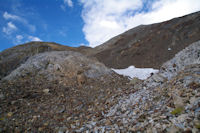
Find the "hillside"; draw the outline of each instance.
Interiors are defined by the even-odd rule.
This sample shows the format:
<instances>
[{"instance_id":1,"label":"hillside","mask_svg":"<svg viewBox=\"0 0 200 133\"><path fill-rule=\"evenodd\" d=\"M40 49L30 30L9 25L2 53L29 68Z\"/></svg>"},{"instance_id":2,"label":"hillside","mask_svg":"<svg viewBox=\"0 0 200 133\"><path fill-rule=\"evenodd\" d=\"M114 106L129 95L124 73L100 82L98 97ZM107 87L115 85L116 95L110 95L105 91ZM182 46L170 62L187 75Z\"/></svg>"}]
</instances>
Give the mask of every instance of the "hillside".
<instances>
[{"instance_id":1,"label":"hillside","mask_svg":"<svg viewBox=\"0 0 200 133\"><path fill-rule=\"evenodd\" d=\"M0 53L0 79L6 76L7 75L23 63L30 57L36 55L36 54L51 51L66 51L66 50L82 52L80 51L85 50L90 48L88 47L83 47L75 48L66 46L51 42L29 42L31 43L21 44L23 45L18 45L9 49L5 50Z\"/></svg>"},{"instance_id":2,"label":"hillside","mask_svg":"<svg viewBox=\"0 0 200 133\"><path fill-rule=\"evenodd\" d=\"M91 56L95 56L99 61L104 63L107 66L113 68L126 68L132 65L141 68L158 68L165 62L173 57L177 53L190 44L200 39L200 11L192 14L170 20L165 22L149 25L141 25L135 28L129 30L109 40L103 44L94 48L93 50L87 53Z\"/></svg>"},{"instance_id":3,"label":"hillside","mask_svg":"<svg viewBox=\"0 0 200 133\"><path fill-rule=\"evenodd\" d=\"M0 96L1 100L0 107L0 132L78 132L106 132L134 132L138 131L147 132L181 132L185 131L198 133L200 124L200 111L199 107L200 101L199 97L200 95L200 58L199 54L200 48L200 41L192 44L178 53L174 58L163 64L159 72L144 81L130 81L125 77L121 76L97 61L89 58L79 53L70 51L55 51L42 53L32 56L23 64L9 74L0 81Z\"/></svg>"},{"instance_id":4,"label":"hillside","mask_svg":"<svg viewBox=\"0 0 200 133\"><path fill-rule=\"evenodd\" d=\"M107 98L122 93L118 88L126 88L126 84L130 81L125 77L118 75L98 61L88 58L79 53L70 51L51 51L49 52L39 53L31 57L18 67L0 81L0 97L1 101L0 106L0 132L4 131L9 132L22 132L26 131L37 132L41 130L48 132L55 132L56 128L64 125L69 127L79 119L79 124L87 122L94 115L101 115L101 111L105 109L104 105L106 102Z\"/></svg>"},{"instance_id":5,"label":"hillside","mask_svg":"<svg viewBox=\"0 0 200 133\"><path fill-rule=\"evenodd\" d=\"M78 130L76 131L86 131L87 127L92 131L98 131L102 132L106 131L113 132L111 131L120 132L143 132L147 133L162 132L168 132L172 133L179 132L189 132L198 133L200 129L200 62L200 41L199 41L192 44L181 51L175 55L175 57L163 64L159 72L146 80L142 84L141 82L135 83L131 90L127 89L125 93L116 98L112 98L108 99L109 104L116 103L108 109L103 116L103 118L99 121L97 117L94 116L92 120L87 124ZM134 90L134 93L130 91ZM176 66L173 64L176 63Z\"/></svg>"},{"instance_id":6,"label":"hillside","mask_svg":"<svg viewBox=\"0 0 200 133\"><path fill-rule=\"evenodd\" d=\"M95 48L85 47L79 47L75 48L62 45L51 42L32 42L16 46L0 52L0 133L11 132L46 132L71 133L93 132L98 133L111 132L135 132L154 133L158 132L169 133L181 132L190 133L196 133L200 132L200 32L200 11L180 18L176 18L162 23L138 26L114 38ZM140 78L119 75L118 70L112 68L124 68L129 66L129 70L137 70L134 75L139 75ZM133 67L152 67L147 69ZM143 75L145 70L149 72Z\"/></svg>"}]
</instances>

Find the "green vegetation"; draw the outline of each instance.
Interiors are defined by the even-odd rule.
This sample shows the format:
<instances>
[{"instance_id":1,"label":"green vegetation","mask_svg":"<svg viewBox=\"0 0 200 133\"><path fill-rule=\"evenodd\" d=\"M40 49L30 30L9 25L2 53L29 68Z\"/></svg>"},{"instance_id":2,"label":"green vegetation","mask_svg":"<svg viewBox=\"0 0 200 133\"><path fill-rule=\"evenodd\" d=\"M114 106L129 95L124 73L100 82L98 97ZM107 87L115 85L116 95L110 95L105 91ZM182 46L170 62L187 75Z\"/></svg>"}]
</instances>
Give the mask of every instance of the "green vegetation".
<instances>
[{"instance_id":1,"label":"green vegetation","mask_svg":"<svg viewBox=\"0 0 200 133\"><path fill-rule=\"evenodd\" d=\"M178 107L174 109L171 113L173 115L177 115L181 114L184 109L183 107Z\"/></svg>"},{"instance_id":2,"label":"green vegetation","mask_svg":"<svg viewBox=\"0 0 200 133\"><path fill-rule=\"evenodd\" d=\"M200 129L200 123L199 123L194 126L198 129Z\"/></svg>"}]
</instances>

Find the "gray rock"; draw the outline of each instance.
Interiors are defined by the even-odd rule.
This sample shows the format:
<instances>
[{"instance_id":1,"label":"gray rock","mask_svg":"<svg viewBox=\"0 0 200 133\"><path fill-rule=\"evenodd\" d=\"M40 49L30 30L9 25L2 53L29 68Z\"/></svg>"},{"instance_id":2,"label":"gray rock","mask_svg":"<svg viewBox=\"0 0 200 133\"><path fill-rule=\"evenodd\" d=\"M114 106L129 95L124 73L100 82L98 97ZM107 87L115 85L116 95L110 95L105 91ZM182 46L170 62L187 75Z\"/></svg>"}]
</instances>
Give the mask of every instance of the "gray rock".
<instances>
[{"instance_id":1,"label":"gray rock","mask_svg":"<svg viewBox=\"0 0 200 133\"><path fill-rule=\"evenodd\" d=\"M200 112L200 107L199 107L195 109L195 112Z\"/></svg>"},{"instance_id":2,"label":"gray rock","mask_svg":"<svg viewBox=\"0 0 200 133\"><path fill-rule=\"evenodd\" d=\"M173 95L174 104L176 108L180 107L184 107L184 103L182 98L176 95Z\"/></svg>"},{"instance_id":3,"label":"gray rock","mask_svg":"<svg viewBox=\"0 0 200 133\"><path fill-rule=\"evenodd\" d=\"M176 75L179 71L183 70L186 66L196 64L200 64L200 58L199 54L200 48L200 41L198 41L194 43L184 49L175 55L176 56L172 59L163 64L162 67L166 69L165 70L161 69L160 72L162 75L163 76L169 79L170 79Z\"/></svg>"},{"instance_id":4,"label":"gray rock","mask_svg":"<svg viewBox=\"0 0 200 133\"><path fill-rule=\"evenodd\" d=\"M152 77L155 82L162 83L167 80L166 78L158 74L153 75Z\"/></svg>"},{"instance_id":5,"label":"gray rock","mask_svg":"<svg viewBox=\"0 0 200 133\"><path fill-rule=\"evenodd\" d=\"M47 94L49 93L49 89L44 89L43 92Z\"/></svg>"},{"instance_id":6,"label":"gray rock","mask_svg":"<svg viewBox=\"0 0 200 133\"><path fill-rule=\"evenodd\" d=\"M1 92L0 97L0 99L3 100L5 99L5 97Z\"/></svg>"},{"instance_id":7,"label":"gray rock","mask_svg":"<svg viewBox=\"0 0 200 133\"><path fill-rule=\"evenodd\" d=\"M67 133L68 131L67 132L67 127L59 127L58 129L58 133Z\"/></svg>"},{"instance_id":8,"label":"gray rock","mask_svg":"<svg viewBox=\"0 0 200 133\"><path fill-rule=\"evenodd\" d=\"M143 81L137 78L135 76L130 82L131 85L135 85L141 83Z\"/></svg>"},{"instance_id":9,"label":"gray rock","mask_svg":"<svg viewBox=\"0 0 200 133\"><path fill-rule=\"evenodd\" d=\"M166 68L164 69L160 69L159 73L155 74L151 77L144 81L145 85L148 87L154 87L162 84L163 81L169 80L174 77L182 70L186 67L190 65L200 64L200 58L199 54L200 48L200 41L198 41L190 45L175 55L175 57L163 64L161 68ZM189 80L184 81L189 83L188 84L190 83L190 80ZM197 72L199 71L198 69Z\"/></svg>"}]
</instances>

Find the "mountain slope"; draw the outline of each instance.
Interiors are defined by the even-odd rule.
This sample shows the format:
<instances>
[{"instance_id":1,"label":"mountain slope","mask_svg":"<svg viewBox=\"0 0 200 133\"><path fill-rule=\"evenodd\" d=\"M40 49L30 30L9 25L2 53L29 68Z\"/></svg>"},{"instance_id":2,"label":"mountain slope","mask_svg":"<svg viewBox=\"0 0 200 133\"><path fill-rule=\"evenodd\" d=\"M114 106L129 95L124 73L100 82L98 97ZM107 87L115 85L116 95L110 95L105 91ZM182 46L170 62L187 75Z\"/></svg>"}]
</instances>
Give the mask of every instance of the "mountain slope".
<instances>
[{"instance_id":1,"label":"mountain slope","mask_svg":"<svg viewBox=\"0 0 200 133\"><path fill-rule=\"evenodd\" d=\"M42 53L38 53L28 59L0 81L0 131L3 132L107 132L161 132L179 132L188 131L197 132L200 124L200 98L200 57L199 53L200 49L200 41L190 45L178 53L174 58L163 64L158 74L153 75L148 79L144 81L131 82L125 77L118 75L108 68L94 59L89 58L80 53L71 51L51 51Z\"/></svg>"},{"instance_id":2,"label":"mountain slope","mask_svg":"<svg viewBox=\"0 0 200 133\"><path fill-rule=\"evenodd\" d=\"M123 94L116 98L112 98L108 99L109 104L116 103L108 109L103 116L103 118L99 121L94 115L92 120L85 125L77 131L82 131L117 132L142 132L146 133L163 132L169 133L182 132L191 132L198 133L200 129L200 52L200 40L190 45L178 53L175 57L163 64L159 72L143 82L136 83L132 89L134 89L134 92L128 92L132 90L128 89L127 88L127 92ZM174 63L178 63L175 67Z\"/></svg>"},{"instance_id":3,"label":"mountain slope","mask_svg":"<svg viewBox=\"0 0 200 133\"><path fill-rule=\"evenodd\" d=\"M117 88L125 88L129 80L125 77L118 75L98 61L89 58L77 52L69 51L48 51L50 52L39 53L33 56L32 56L0 81L0 132L56 132L56 128L64 126L71 128L74 123L75 122L81 125L89 120L93 115L99 116L103 115L101 113L106 107L104 106L107 98L121 93L123 92Z\"/></svg>"},{"instance_id":4,"label":"mountain slope","mask_svg":"<svg viewBox=\"0 0 200 133\"><path fill-rule=\"evenodd\" d=\"M126 68L132 65L142 68L147 68L145 67L154 68L158 68L165 62L173 57L177 53L186 47L190 44L200 39L200 11L195 13L191 14L178 18L173 19L165 22L149 25L141 25L113 38L101 45L94 48L93 51L89 51L88 54L96 57L99 61L104 63L106 66L114 68Z\"/></svg>"},{"instance_id":5,"label":"mountain slope","mask_svg":"<svg viewBox=\"0 0 200 133\"><path fill-rule=\"evenodd\" d=\"M20 65L20 64L25 62L28 58L38 53L49 51L63 51L67 50L79 52L93 58L97 58L100 62L104 63L106 66L114 68L126 68L132 65L142 68L160 68L161 64L172 58L175 54L190 44L200 39L200 11L180 18L176 18L168 21L156 24L148 25L142 25L132 29L118 36L117 36L101 45L94 48L85 47L81 47L75 48L49 42L32 42L25 44L16 46L12 48L5 50L0 53L0 79L7 75Z\"/></svg>"},{"instance_id":6,"label":"mountain slope","mask_svg":"<svg viewBox=\"0 0 200 133\"><path fill-rule=\"evenodd\" d=\"M1 52L0 53L0 79L1 79L10 73L19 66L23 63L30 57L36 55L36 54L51 51L75 51L80 52L84 50L89 49L89 47L81 47L75 48L66 46L51 42L30 42L25 44L16 46L5 50Z\"/></svg>"},{"instance_id":7,"label":"mountain slope","mask_svg":"<svg viewBox=\"0 0 200 133\"><path fill-rule=\"evenodd\" d=\"M143 132L147 133L162 132L192 132L197 133L200 129L200 42L199 35L200 11L193 14L161 23L145 26L140 26L126 32L95 48L82 47L74 48L47 42L32 42L14 47L6 50L0 53L0 132L57 132L61 133L68 132ZM142 67L147 67L160 68L159 72L155 74L151 73L151 77L143 81L136 78L130 81L127 77L120 76L93 57L97 57L101 61L112 67L117 68L125 67L131 65ZM198 40L194 43L189 43Z\"/></svg>"}]
</instances>

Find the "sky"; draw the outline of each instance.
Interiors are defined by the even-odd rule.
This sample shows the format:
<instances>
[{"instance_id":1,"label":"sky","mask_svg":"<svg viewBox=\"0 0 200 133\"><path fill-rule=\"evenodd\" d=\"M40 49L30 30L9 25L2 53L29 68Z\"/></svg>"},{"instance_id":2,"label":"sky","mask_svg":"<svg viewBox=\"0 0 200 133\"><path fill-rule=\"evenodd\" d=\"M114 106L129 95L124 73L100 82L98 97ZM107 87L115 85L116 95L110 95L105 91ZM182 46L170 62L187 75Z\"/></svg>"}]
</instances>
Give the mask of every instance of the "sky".
<instances>
[{"instance_id":1,"label":"sky","mask_svg":"<svg viewBox=\"0 0 200 133\"><path fill-rule=\"evenodd\" d=\"M87 46L94 47L99 45L115 36L120 34L132 28L142 24L149 24L161 22L195 12L200 11L200 0L0 0L0 51L21 44L32 41L37 41L54 42L69 46L77 47L78 46Z\"/></svg>"}]
</instances>

